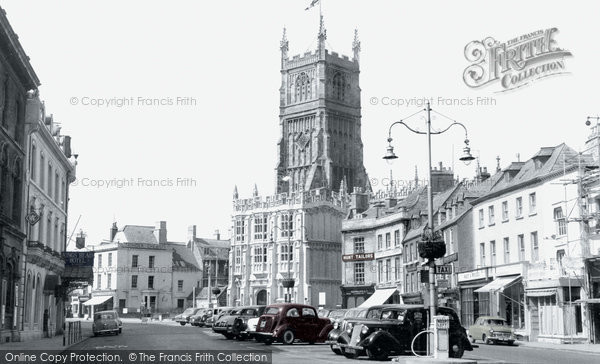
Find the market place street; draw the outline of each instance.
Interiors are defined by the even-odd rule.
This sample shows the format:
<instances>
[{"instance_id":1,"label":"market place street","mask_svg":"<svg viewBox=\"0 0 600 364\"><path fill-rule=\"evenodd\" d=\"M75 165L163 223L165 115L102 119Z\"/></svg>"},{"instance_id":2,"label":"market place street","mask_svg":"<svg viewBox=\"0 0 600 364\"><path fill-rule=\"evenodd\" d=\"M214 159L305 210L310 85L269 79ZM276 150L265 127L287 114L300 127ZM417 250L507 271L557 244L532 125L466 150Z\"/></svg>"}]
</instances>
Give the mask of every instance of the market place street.
<instances>
[{"instance_id":1,"label":"market place street","mask_svg":"<svg viewBox=\"0 0 600 364\"><path fill-rule=\"evenodd\" d=\"M106 336L92 337L90 321L82 321L83 336L88 338L71 347L72 350L149 350L153 349L192 350L223 350L248 351L271 350L273 354L273 363L306 363L308 359L313 363L352 363L351 359L333 354L328 346L323 344L312 345L299 343L288 346L277 344L267 346L251 341L226 340L221 334L216 334L209 328L200 328L187 325L183 326L170 321L159 323L148 323L124 322L122 334L117 336L110 335ZM561 350L552 350L529 347L525 345L515 346L477 344L480 346L472 352L465 352L465 358L475 359L482 363L587 363L598 362L600 358L598 354L569 351L566 345L561 346ZM360 357L360 361L370 361L365 357Z\"/></svg>"}]
</instances>

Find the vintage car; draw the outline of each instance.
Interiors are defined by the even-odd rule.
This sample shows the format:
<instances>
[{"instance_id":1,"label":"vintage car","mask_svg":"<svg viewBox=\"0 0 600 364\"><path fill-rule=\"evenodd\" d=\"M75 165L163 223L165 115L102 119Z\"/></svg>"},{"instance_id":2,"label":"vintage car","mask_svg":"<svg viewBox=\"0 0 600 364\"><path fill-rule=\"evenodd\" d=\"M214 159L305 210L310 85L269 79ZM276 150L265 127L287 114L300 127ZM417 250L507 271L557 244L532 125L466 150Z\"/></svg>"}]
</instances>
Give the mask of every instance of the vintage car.
<instances>
[{"instance_id":1,"label":"vintage car","mask_svg":"<svg viewBox=\"0 0 600 364\"><path fill-rule=\"evenodd\" d=\"M343 354L350 359L365 355L374 360L385 360L391 355L398 355L406 353L426 353L427 334L421 334L414 340L417 335L428 328L429 318L429 309L421 305L400 305L394 304L369 307L366 320L357 321L353 324L349 321L347 331L338 337L338 343ZM450 320L449 325L450 336L449 341L449 355L453 358L461 358L466 350L474 350L466 335L466 331L460 324L459 318L451 308L439 307L438 314L448 316Z\"/></svg>"},{"instance_id":2,"label":"vintage car","mask_svg":"<svg viewBox=\"0 0 600 364\"><path fill-rule=\"evenodd\" d=\"M516 337L511 326L509 326L504 318L497 316L480 316L475 322L474 324L469 327L469 336L473 344L476 340L480 340L486 344L492 344L500 342L506 343L509 345L513 345Z\"/></svg>"},{"instance_id":3,"label":"vintage car","mask_svg":"<svg viewBox=\"0 0 600 364\"><path fill-rule=\"evenodd\" d=\"M258 319L263 313L266 307L267 306L250 306L242 309L239 315L234 318L232 329L231 331L236 339L242 341L251 337L253 337L253 334L256 329L256 324L248 326L248 321L253 318Z\"/></svg>"},{"instance_id":4,"label":"vintage car","mask_svg":"<svg viewBox=\"0 0 600 364\"><path fill-rule=\"evenodd\" d=\"M190 317L189 321L192 326L196 326L201 327L205 326L207 318L212 315L212 309L203 309L201 310L200 310L195 314L191 316Z\"/></svg>"},{"instance_id":5,"label":"vintage car","mask_svg":"<svg viewBox=\"0 0 600 364\"><path fill-rule=\"evenodd\" d=\"M174 315L173 321L180 323L183 326L187 324L190 320L190 317L194 315L201 310L203 309L201 308L188 308L183 312L175 316Z\"/></svg>"},{"instance_id":6,"label":"vintage car","mask_svg":"<svg viewBox=\"0 0 600 364\"><path fill-rule=\"evenodd\" d=\"M346 332L347 326L350 321L354 322L365 318L369 308L363 308L359 307L357 308L352 308L346 310L342 319L335 322L333 322L333 329L329 332L328 337L326 343L330 345L331 350L338 355L341 355L342 353L338 344L338 338L342 333Z\"/></svg>"},{"instance_id":7,"label":"vintage car","mask_svg":"<svg viewBox=\"0 0 600 364\"><path fill-rule=\"evenodd\" d=\"M240 315L242 311L245 307L238 307L238 308L226 310L224 314L217 318L212 327L212 330L217 333L220 333L228 339L232 339L236 336L233 333L233 323L236 317Z\"/></svg>"},{"instance_id":8,"label":"vintage car","mask_svg":"<svg viewBox=\"0 0 600 364\"><path fill-rule=\"evenodd\" d=\"M347 309L335 309L329 311L326 317L327 318L334 324L338 322L342 321L347 311Z\"/></svg>"},{"instance_id":9,"label":"vintage car","mask_svg":"<svg viewBox=\"0 0 600 364\"><path fill-rule=\"evenodd\" d=\"M267 306L263 314L260 318L254 335L257 340L263 342L268 345L276 341L281 342L288 345L292 344L297 340L310 343L323 342L325 341L329 332L333 327L329 319L318 317L316 309L311 306L292 303L287 303L283 304L275 304Z\"/></svg>"},{"instance_id":10,"label":"vintage car","mask_svg":"<svg viewBox=\"0 0 600 364\"><path fill-rule=\"evenodd\" d=\"M92 328L94 337L100 334L111 333L117 335L122 332L122 323L118 316L117 312L113 310L103 311L95 313Z\"/></svg>"}]
</instances>

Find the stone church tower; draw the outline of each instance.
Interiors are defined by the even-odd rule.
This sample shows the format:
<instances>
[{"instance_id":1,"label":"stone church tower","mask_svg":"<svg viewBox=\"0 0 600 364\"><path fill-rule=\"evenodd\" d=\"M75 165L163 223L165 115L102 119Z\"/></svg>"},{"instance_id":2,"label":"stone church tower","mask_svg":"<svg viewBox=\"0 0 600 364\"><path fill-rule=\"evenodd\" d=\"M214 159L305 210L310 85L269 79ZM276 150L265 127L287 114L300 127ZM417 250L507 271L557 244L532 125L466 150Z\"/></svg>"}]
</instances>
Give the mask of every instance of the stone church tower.
<instances>
[{"instance_id":1,"label":"stone church tower","mask_svg":"<svg viewBox=\"0 0 600 364\"><path fill-rule=\"evenodd\" d=\"M351 192L354 187L366 187L366 173L363 164L363 146L361 138L361 111L359 79L359 60L360 44L356 30L353 45L353 59L325 50L326 30L321 16L318 38L318 47L316 51L288 58L288 42L285 31L281 43L281 69L282 81L280 91L280 139L278 143L278 162L276 168L276 193L295 191L307 191L312 189L325 187L331 190L338 190L343 179L345 182L346 192Z\"/></svg>"},{"instance_id":2,"label":"stone church tower","mask_svg":"<svg viewBox=\"0 0 600 364\"><path fill-rule=\"evenodd\" d=\"M228 306L260 305L288 301L318 306L335 307L341 304L342 250L342 222L348 214L349 194L356 187L364 187L368 185L363 162L363 148L361 138L359 71L359 59L360 43L355 32L352 59L325 50L326 32L321 18L316 51L288 58L288 42L285 31L281 42L280 135L276 173L275 195L261 196L256 185L250 198L240 198L236 187L233 194L232 233L229 261L231 271L227 288Z\"/></svg>"}]
</instances>

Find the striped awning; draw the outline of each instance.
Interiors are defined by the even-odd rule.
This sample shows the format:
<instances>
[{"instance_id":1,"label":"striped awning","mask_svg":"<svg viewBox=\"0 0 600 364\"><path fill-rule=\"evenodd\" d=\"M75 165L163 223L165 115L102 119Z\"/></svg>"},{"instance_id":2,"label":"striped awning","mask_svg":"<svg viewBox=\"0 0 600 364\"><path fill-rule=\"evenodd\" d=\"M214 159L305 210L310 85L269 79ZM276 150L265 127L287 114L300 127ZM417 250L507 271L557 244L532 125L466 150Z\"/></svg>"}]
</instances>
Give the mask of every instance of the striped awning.
<instances>
[{"instance_id":1,"label":"striped awning","mask_svg":"<svg viewBox=\"0 0 600 364\"><path fill-rule=\"evenodd\" d=\"M83 304L83 305L88 306L93 306L101 304L114 297L110 296L94 296Z\"/></svg>"},{"instance_id":2,"label":"striped awning","mask_svg":"<svg viewBox=\"0 0 600 364\"><path fill-rule=\"evenodd\" d=\"M557 294L557 289L555 288L551 288L549 289L542 289L526 290L525 294L529 297L545 297L552 296Z\"/></svg>"}]
</instances>

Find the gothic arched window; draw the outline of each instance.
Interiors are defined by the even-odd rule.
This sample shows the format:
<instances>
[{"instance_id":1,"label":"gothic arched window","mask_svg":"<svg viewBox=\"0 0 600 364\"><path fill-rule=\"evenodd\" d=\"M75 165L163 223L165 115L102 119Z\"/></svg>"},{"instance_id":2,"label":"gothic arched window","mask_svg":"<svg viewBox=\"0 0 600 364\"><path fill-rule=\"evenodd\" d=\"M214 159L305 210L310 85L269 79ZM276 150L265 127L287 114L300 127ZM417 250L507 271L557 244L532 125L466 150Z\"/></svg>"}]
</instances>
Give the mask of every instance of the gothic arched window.
<instances>
[{"instance_id":1,"label":"gothic arched window","mask_svg":"<svg viewBox=\"0 0 600 364\"><path fill-rule=\"evenodd\" d=\"M333 98L335 99L342 100L342 102L345 98L345 93L346 83L344 75L338 72L334 75L333 80Z\"/></svg>"},{"instance_id":2,"label":"gothic arched window","mask_svg":"<svg viewBox=\"0 0 600 364\"><path fill-rule=\"evenodd\" d=\"M299 102L311 99L311 83L309 78L306 73L302 72L296 79L296 102Z\"/></svg>"}]
</instances>

